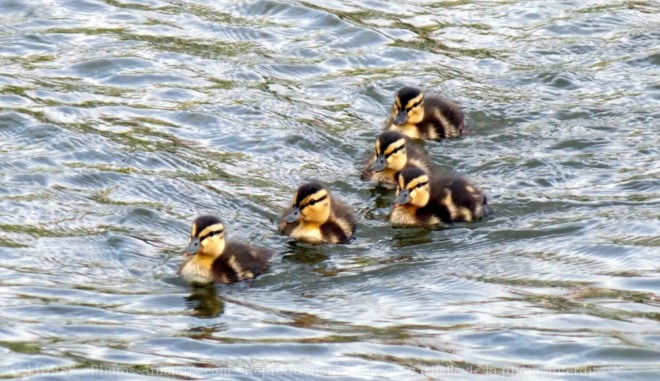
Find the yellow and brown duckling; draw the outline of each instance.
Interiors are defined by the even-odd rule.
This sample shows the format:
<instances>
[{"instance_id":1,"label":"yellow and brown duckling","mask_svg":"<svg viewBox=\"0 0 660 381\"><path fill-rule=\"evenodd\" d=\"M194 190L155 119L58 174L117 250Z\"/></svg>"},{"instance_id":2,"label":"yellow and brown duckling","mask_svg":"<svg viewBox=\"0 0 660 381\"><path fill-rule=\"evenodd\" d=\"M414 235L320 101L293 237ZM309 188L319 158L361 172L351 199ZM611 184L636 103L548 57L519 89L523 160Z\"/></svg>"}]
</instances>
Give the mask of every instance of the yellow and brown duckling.
<instances>
[{"instance_id":1,"label":"yellow and brown duckling","mask_svg":"<svg viewBox=\"0 0 660 381\"><path fill-rule=\"evenodd\" d=\"M396 93L391 115L385 129L398 131L413 139L429 139L433 140L460 136L467 133L463 113L457 105L449 101L436 96L426 96L420 89L411 87L403 87Z\"/></svg>"},{"instance_id":2,"label":"yellow and brown duckling","mask_svg":"<svg viewBox=\"0 0 660 381\"><path fill-rule=\"evenodd\" d=\"M396 175L405 168L416 167L430 173L431 169L431 163L427 154L421 149L417 147L402 134L395 131L384 131L376 138L375 152L369 159L361 173L362 180L375 182L381 185L386 186L396 187Z\"/></svg>"},{"instance_id":3,"label":"yellow and brown duckling","mask_svg":"<svg viewBox=\"0 0 660 381\"><path fill-rule=\"evenodd\" d=\"M467 180L464 178L451 175L431 175L418 168L406 168L397 175L397 194L390 219L392 223L404 225L432 225L436 224L463 221L474 221L490 214L485 195Z\"/></svg>"},{"instance_id":4,"label":"yellow and brown duckling","mask_svg":"<svg viewBox=\"0 0 660 381\"><path fill-rule=\"evenodd\" d=\"M332 196L326 186L315 181L300 186L294 195L292 207L285 211L279 225L279 229L282 234L304 241L314 243L345 243L353 236L356 226L353 214L350 208Z\"/></svg>"},{"instance_id":5,"label":"yellow and brown duckling","mask_svg":"<svg viewBox=\"0 0 660 381\"><path fill-rule=\"evenodd\" d=\"M207 215L197 218L193 223L189 243L183 254L187 257L180 266L178 273L187 281L194 284L207 284L215 281L223 283L232 283L243 280L252 279L265 272L270 267L270 259L273 254L271 250L253 247L243 243L235 242L226 242L224 225L218 217Z\"/></svg>"}]
</instances>

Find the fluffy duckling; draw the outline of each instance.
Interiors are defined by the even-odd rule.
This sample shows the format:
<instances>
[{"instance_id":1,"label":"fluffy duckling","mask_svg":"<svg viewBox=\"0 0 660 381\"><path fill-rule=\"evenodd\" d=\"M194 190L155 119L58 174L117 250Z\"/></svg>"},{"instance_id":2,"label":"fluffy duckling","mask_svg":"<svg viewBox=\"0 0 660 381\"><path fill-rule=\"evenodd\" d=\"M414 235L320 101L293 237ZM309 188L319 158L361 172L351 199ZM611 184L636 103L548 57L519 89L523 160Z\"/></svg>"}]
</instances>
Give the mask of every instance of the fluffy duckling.
<instances>
[{"instance_id":1,"label":"fluffy duckling","mask_svg":"<svg viewBox=\"0 0 660 381\"><path fill-rule=\"evenodd\" d=\"M312 243L344 243L352 237L356 229L356 225L353 214L350 208L330 195L329 191L323 184L314 181L300 186L294 195L292 207L284 212L279 228L281 234Z\"/></svg>"},{"instance_id":2,"label":"fluffy duckling","mask_svg":"<svg viewBox=\"0 0 660 381\"><path fill-rule=\"evenodd\" d=\"M412 167L416 167L430 173L431 169L431 163L426 153L414 145L401 133L394 131L385 131L378 136L376 140L375 151L367 162L361 173L362 180L369 180L377 183L381 185L395 187L396 185L396 175L405 168Z\"/></svg>"},{"instance_id":3,"label":"fluffy duckling","mask_svg":"<svg viewBox=\"0 0 660 381\"><path fill-rule=\"evenodd\" d=\"M207 215L198 217L193 223L189 243L183 254L187 257L180 266L178 272L186 281L196 284L206 284L215 281L225 283L231 283L247 279L252 279L263 273L268 269L273 252L266 249L252 247L246 244L235 242L226 242L224 225L220 219L214 216Z\"/></svg>"},{"instance_id":4,"label":"fluffy duckling","mask_svg":"<svg viewBox=\"0 0 660 381\"><path fill-rule=\"evenodd\" d=\"M464 123L464 115L456 104L436 96L427 96L419 89L411 87L403 87L396 93L391 115L387 123L386 129L398 131L413 139L429 139L433 140L452 137L457 137L467 133L467 129Z\"/></svg>"},{"instance_id":5,"label":"fluffy duckling","mask_svg":"<svg viewBox=\"0 0 660 381\"><path fill-rule=\"evenodd\" d=\"M461 221L474 221L490 214L485 195L467 180L463 178L450 175L430 176L420 168L405 168L397 177L397 194L390 219L392 223L404 225L429 225Z\"/></svg>"}]
</instances>

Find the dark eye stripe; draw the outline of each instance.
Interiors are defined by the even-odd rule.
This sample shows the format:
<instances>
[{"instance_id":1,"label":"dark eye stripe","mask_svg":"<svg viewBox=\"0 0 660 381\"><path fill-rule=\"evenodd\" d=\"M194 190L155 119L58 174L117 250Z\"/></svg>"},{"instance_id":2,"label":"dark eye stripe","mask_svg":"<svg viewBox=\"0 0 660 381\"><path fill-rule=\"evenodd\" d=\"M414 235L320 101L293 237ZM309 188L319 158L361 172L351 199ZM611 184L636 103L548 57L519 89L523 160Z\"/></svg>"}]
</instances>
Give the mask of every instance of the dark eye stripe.
<instances>
[{"instance_id":1,"label":"dark eye stripe","mask_svg":"<svg viewBox=\"0 0 660 381\"><path fill-rule=\"evenodd\" d=\"M205 240L205 239L213 236L216 235L222 234L225 231L223 230L216 230L218 231L213 231L209 233L202 237L200 237L200 242Z\"/></svg>"},{"instance_id":2,"label":"dark eye stripe","mask_svg":"<svg viewBox=\"0 0 660 381\"><path fill-rule=\"evenodd\" d=\"M405 144L395 149L391 152L387 154L385 154L385 158L389 158L392 154L394 154L399 151L405 148Z\"/></svg>"},{"instance_id":3,"label":"dark eye stripe","mask_svg":"<svg viewBox=\"0 0 660 381\"><path fill-rule=\"evenodd\" d=\"M428 184L428 182L422 182L418 184L412 188L409 189L411 190L415 190L413 189L419 188L423 186Z\"/></svg>"},{"instance_id":4,"label":"dark eye stripe","mask_svg":"<svg viewBox=\"0 0 660 381\"><path fill-rule=\"evenodd\" d=\"M329 196L327 194L318 199L309 201L306 205L303 206L299 209L303 209L309 205L313 206L314 205L319 202L323 201L324 200Z\"/></svg>"}]
</instances>

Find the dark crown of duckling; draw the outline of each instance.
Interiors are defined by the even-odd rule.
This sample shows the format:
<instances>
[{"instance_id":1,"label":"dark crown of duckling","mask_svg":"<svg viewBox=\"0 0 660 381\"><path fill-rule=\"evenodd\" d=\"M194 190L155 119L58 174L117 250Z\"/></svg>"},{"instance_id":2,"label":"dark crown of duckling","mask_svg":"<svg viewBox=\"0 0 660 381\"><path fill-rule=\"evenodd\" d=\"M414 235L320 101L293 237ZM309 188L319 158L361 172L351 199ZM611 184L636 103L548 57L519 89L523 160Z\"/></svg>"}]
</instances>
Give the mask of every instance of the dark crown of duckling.
<instances>
[{"instance_id":1,"label":"dark crown of duckling","mask_svg":"<svg viewBox=\"0 0 660 381\"><path fill-rule=\"evenodd\" d=\"M421 89L411 87L403 87L396 93L391 115L386 127L388 129L399 131L409 137L416 139L438 139L459 136L467 132L464 122L464 117L462 112L456 104L436 96L425 96Z\"/></svg>"},{"instance_id":2,"label":"dark crown of duckling","mask_svg":"<svg viewBox=\"0 0 660 381\"><path fill-rule=\"evenodd\" d=\"M417 167L427 171L431 171L431 164L427 154L412 143L401 133L394 131L384 131L377 137L375 147L375 152L367 162L362 172L362 180L371 180L385 186L390 186L396 184L395 178L397 173L407 167Z\"/></svg>"},{"instance_id":3,"label":"dark crown of duckling","mask_svg":"<svg viewBox=\"0 0 660 381\"><path fill-rule=\"evenodd\" d=\"M294 196L292 208L286 210L280 223L280 232L285 235L313 243L342 243L347 241L354 233L356 226L353 215L350 209L338 200L332 198L327 187L316 181L300 185Z\"/></svg>"},{"instance_id":4,"label":"dark crown of duckling","mask_svg":"<svg viewBox=\"0 0 660 381\"><path fill-rule=\"evenodd\" d=\"M394 207L390 219L392 223L410 225L410 224L425 225L463 221L475 221L489 214L486 197L473 185L467 180L461 177L450 175L431 175L415 167L403 169L397 177L397 196L394 202Z\"/></svg>"},{"instance_id":5,"label":"dark crown of duckling","mask_svg":"<svg viewBox=\"0 0 660 381\"><path fill-rule=\"evenodd\" d=\"M189 244L184 251L184 256L188 257L180 266L178 273L190 283L204 284L216 281L224 283L231 283L246 279L252 279L266 271L269 266L269 261L273 253L269 250L252 247L242 243L225 241L225 230L224 225L218 217L207 215L196 218L192 225Z\"/></svg>"}]
</instances>

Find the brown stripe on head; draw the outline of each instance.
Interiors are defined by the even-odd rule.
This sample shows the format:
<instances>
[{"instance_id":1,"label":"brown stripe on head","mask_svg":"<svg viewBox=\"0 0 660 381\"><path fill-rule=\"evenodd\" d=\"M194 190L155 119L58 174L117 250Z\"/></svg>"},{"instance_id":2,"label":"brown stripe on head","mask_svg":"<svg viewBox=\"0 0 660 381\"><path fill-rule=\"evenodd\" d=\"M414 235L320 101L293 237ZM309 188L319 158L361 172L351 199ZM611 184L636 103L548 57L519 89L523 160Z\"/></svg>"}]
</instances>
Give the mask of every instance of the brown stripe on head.
<instances>
[{"instance_id":1,"label":"brown stripe on head","mask_svg":"<svg viewBox=\"0 0 660 381\"><path fill-rule=\"evenodd\" d=\"M420 89L412 87L402 87L397 93L395 99L400 102L398 105L401 109L401 105L405 105L407 109L418 100L423 99L423 93ZM415 100L415 102L411 101Z\"/></svg>"},{"instance_id":2,"label":"brown stripe on head","mask_svg":"<svg viewBox=\"0 0 660 381\"><path fill-rule=\"evenodd\" d=\"M329 194L327 190L326 189L322 189L304 198L299 204L301 209L309 205L315 204L317 202L325 200L328 196Z\"/></svg>"},{"instance_id":3,"label":"brown stripe on head","mask_svg":"<svg viewBox=\"0 0 660 381\"><path fill-rule=\"evenodd\" d=\"M406 186L409 189L413 189L419 186L423 185L428 184L429 180L429 176L424 173L421 174L421 175L411 180Z\"/></svg>"},{"instance_id":4,"label":"brown stripe on head","mask_svg":"<svg viewBox=\"0 0 660 381\"><path fill-rule=\"evenodd\" d=\"M206 227L200 232L199 233L197 237L199 237L203 242L204 238L205 238L211 234L220 234L224 233L224 225L221 223L217 223Z\"/></svg>"},{"instance_id":5,"label":"brown stripe on head","mask_svg":"<svg viewBox=\"0 0 660 381\"><path fill-rule=\"evenodd\" d=\"M383 153L386 155L389 155L405 146L406 141L402 138L388 145Z\"/></svg>"},{"instance_id":6,"label":"brown stripe on head","mask_svg":"<svg viewBox=\"0 0 660 381\"><path fill-rule=\"evenodd\" d=\"M327 188L322 184L318 182L314 181L303 185L299 187L296 193L296 197L294 201L294 205L298 207L302 208L314 200L318 200L318 199L328 195Z\"/></svg>"},{"instance_id":7,"label":"brown stripe on head","mask_svg":"<svg viewBox=\"0 0 660 381\"><path fill-rule=\"evenodd\" d=\"M420 103L424 99L424 95L425 94L421 93L419 95L409 100L406 104L406 109L408 110L414 107Z\"/></svg>"},{"instance_id":8,"label":"brown stripe on head","mask_svg":"<svg viewBox=\"0 0 660 381\"><path fill-rule=\"evenodd\" d=\"M400 178L399 182L403 189L406 185L410 189L410 183L414 180L422 177L423 175L428 182L428 176L425 171L419 168L415 167L409 167L404 169L404 170L400 172ZM420 183L422 181L417 181L415 185Z\"/></svg>"},{"instance_id":9,"label":"brown stripe on head","mask_svg":"<svg viewBox=\"0 0 660 381\"><path fill-rule=\"evenodd\" d=\"M213 225L218 225L222 226L222 221L218 217L210 215L204 215L195 219L191 233L192 237L201 237L207 228Z\"/></svg>"}]
</instances>

